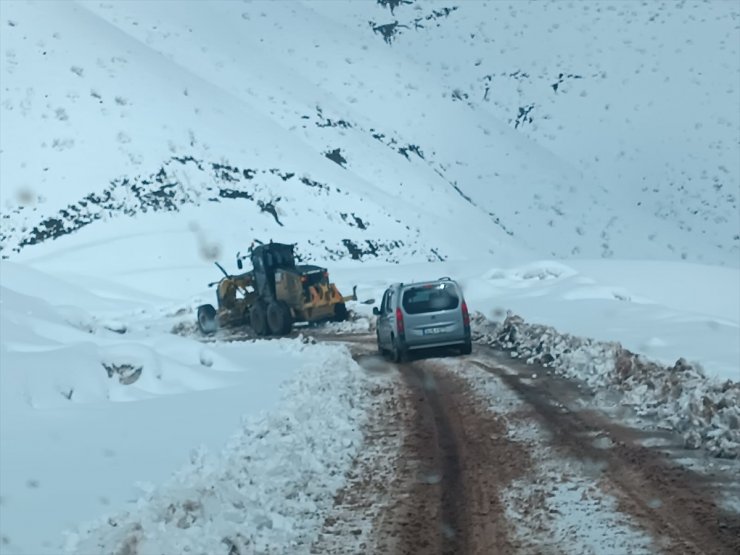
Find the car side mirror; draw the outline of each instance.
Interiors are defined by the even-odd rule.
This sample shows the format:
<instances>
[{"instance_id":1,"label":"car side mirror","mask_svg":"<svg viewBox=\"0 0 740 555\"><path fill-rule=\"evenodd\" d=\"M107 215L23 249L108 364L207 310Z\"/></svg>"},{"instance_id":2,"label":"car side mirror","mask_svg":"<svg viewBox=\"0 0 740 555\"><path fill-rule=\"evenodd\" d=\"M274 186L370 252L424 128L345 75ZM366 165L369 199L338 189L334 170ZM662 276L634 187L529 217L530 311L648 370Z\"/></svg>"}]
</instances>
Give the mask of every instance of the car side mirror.
<instances>
[{"instance_id":1,"label":"car side mirror","mask_svg":"<svg viewBox=\"0 0 740 555\"><path fill-rule=\"evenodd\" d=\"M372 309L373 315L379 316L380 315L380 311L378 307L373 307L373 311Z\"/></svg>"}]
</instances>

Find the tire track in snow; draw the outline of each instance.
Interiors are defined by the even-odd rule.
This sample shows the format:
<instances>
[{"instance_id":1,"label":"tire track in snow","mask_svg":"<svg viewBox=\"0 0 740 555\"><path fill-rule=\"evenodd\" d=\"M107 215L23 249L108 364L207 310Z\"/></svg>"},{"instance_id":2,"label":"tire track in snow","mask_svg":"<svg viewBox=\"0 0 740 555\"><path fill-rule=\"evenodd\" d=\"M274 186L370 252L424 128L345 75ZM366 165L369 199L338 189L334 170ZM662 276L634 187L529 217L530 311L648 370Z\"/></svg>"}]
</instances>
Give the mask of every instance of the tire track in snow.
<instances>
[{"instance_id":1,"label":"tire track in snow","mask_svg":"<svg viewBox=\"0 0 740 555\"><path fill-rule=\"evenodd\" d=\"M532 409L539 425L551 433L553 446L566 451L581 461L590 461L605 464L600 487L618 499L620 511L633 517L653 535L660 546L667 552L694 553L740 553L740 515L725 511L715 502L715 493L706 478L684 467L670 462L660 453L637 444L635 431L611 422L605 416L593 411L573 411L566 408L569 403L566 380L529 380L508 368L504 369L493 360L483 362L479 360L471 364L499 378ZM526 371L531 375L532 367Z\"/></svg>"},{"instance_id":2,"label":"tire track in snow","mask_svg":"<svg viewBox=\"0 0 740 555\"><path fill-rule=\"evenodd\" d=\"M649 433L622 426L604 414L583 408L587 401L575 382L547 374L547 368L519 367L491 348L478 346L474 357L432 359L424 358L395 366L375 355L375 340L371 334L338 335L311 330L316 340L347 343L360 366L378 378L377 399L365 435L365 445L334 502L334 506L311 553L583 553L616 550L622 552L740 553L740 516L719 507L717 476L698 474L672 461L665 450L641 446L639 440L666 435ZM724 491L739 491L740 480L729 480ZM523 440L522 431L535 433L536 441ZM508 410L500 400L508 399L515 410ZM532 370L542 373L534 380Z\"/></svg>"},{"instance_id":3,"label":"tire track in snow","mask_svg":"<svg viewBox=\"0 0 740 555\"><path fill-rule=\"evenodd\" d=\"M465 380L446 371L433 360L422 360L400 365L389 364L372 353L371 337L352 344L356 359L367 371L381 374L385 382L383 412L370 420L375 423L365 431L366 444L345 486L335 500L335 511L325 524L321 539L311 550L315 553L352 553L369 552L403 554L432 553L509 553L518 551L519 540L510 536L501 493L515 479L526 471L529 456L523 446L507 437L505 423L476 399Z\"/></svg>"}]
</instances>

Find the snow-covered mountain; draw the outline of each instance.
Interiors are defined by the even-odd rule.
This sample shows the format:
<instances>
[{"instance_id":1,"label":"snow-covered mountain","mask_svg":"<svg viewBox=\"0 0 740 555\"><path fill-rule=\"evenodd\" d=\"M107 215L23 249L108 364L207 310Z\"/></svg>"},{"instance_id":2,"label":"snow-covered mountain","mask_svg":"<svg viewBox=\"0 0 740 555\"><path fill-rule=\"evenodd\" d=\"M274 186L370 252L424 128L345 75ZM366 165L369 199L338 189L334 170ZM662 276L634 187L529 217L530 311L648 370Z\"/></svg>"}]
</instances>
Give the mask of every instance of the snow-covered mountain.
<instances>
[{"instance_id":1,"label":"snow-covered mountain","mask_svg":"<svg viewBox=\"0 0 740 555\"><path fill-rule=\"evenodd\" d=\"M740 117L738 112L737 7L732 3L590 3L404 2L232 2L179 5L163 2L3 3L1 164L3 257L13 259L47 251L34 246L54 239L57 252L74 231L77 245L95 243L107 221L121 219L115 234L165 219L185 232L195 224L229 255L255 238L297 241L304 255L394 261L456 259L487 252L508 261L530 251L542 256L680 259L737 267L740 248L738 200ZM157 211L181 211L181 218L151 216Z\"/></svg>"},{"instance_id":2,"label":"snow-covered mountain","mask_svg":"<svg viewBox=\"0 0 740 555\"><path fill-rule=\"evenodd\" d=\"M256 241L296 242L301 258L326 265L342 291L378 300L388 283L449 275L461 281L470 309L499 322L508 311L590 341L611 342L670 367L685 356L702 386L681 393L688 420L706 403L703 392L740 378L740 215L737 204L740 193L740 10L734 2L552 2L445 0L179 2L165 1L74 2L1 0L0 9L0 552L59 554L66 529L68 552L116 551L124 529L151 551L212 550L237 530L268 551L312 537L361 444L361 429L384 385L361 371L345 347L298 338L259 342L206 342L194 332L194 307L213 300L214 259L233 269L233 255ZM608 382L607 364L589 366L589 349L574 370L596 383ZM353 303L350 330L371 332L370 306ZM203 492L214 485L197 526L179 527ZM717 420L697 442L724 441L723 421ZM657 400L642 395L641 383L630 399L653 410Z\"/></svg>"}]
</instances>

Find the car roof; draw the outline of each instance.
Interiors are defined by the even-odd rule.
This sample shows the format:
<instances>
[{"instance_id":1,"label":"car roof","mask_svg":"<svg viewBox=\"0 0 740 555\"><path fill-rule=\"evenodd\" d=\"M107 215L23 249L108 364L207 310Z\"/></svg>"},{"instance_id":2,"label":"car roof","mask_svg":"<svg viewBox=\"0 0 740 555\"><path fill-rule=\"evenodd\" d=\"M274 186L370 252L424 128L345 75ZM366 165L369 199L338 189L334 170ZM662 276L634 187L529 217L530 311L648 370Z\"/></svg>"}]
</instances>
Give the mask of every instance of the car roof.
<instances>
[{"instance_id":1,"label":"car roof","mask_svg":"<svg viewBox=\"0 0 740 555\"><path fill-rule=\"evenodd\" d=\"M446 277L435 280L421 281L417 282L405 283L400 284L401 288L405 290L414 287L418 287L428 285L433 285L441 283L449 283L454 285L458 285L455 281L447 277Z\"/></svg>"}]
</instances>

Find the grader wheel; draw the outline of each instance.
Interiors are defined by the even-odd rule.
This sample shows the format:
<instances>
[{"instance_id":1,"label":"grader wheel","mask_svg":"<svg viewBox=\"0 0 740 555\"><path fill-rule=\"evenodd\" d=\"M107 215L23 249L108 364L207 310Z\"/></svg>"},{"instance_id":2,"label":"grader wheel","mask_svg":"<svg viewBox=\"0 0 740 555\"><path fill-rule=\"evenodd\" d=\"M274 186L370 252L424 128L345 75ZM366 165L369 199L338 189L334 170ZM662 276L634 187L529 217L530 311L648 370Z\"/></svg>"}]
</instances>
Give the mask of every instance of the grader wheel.
<instances>
[{"instance_id":1,"label":"grader wheel","mask_svg":"<svg viewBox=\"0 0 740 555\"><path fill-rule=\"evenodd\" d=\"M217 313L214 307L209 304L198 306L197 315L197 321L199 330L205 335L215 333L218 327L218 323L216 317Z\"/></svg>"},{"instance_id":2,"label":"grader wheel","mask_svg":"<svg viewBox=\"0 0 740 555\"><path fill-rule=\"evenodd\" d=\"M337 303L334 308L334 315L331 320L334 322L342 322L348 320L348 311L344 303Z\"/></svg>"},{"instance_id":3,"label":"grader wheel","mask_svg":"<svg viewBox=\"0 0 740 555\"><path fill-rule=\"evenodd\" d=\"M249 309L249 314L250 324L255 333L259 336L267 335L269 331L266 314L264 306L261 302L257 302Z\"/></svg>"},{"instance_id":4,"label":"grader wheel","mask_svg":"<svg viewBox=\"0 0 740 555\"><path fill-rule=\"evenodd\" d=\"M267 308L267 322L270 332L275 335L284 335L290 332L292 325L292 319L290 310L287 304L282 301L272 301Z\"/></svg>"}]
</instances>

